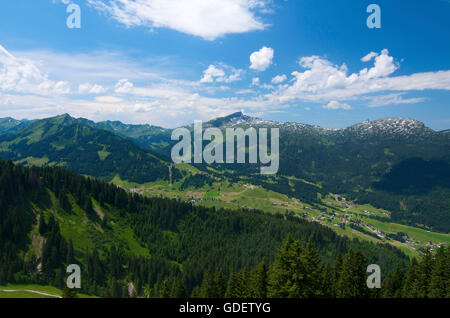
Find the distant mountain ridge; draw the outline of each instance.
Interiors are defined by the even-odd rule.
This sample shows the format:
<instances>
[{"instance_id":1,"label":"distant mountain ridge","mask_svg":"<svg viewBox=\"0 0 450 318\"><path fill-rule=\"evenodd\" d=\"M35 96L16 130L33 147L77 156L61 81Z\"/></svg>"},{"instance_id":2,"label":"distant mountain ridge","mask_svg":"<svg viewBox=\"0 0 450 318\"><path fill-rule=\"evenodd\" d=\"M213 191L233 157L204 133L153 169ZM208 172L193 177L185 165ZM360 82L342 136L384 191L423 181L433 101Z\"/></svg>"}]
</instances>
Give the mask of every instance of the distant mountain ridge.
<instances>
[{"instance_id":1,"label":"distant mountain ridge","mask_svg":"<svg viewBox=\"0 0 450 318\"><path fill-rule=\"evenodd\" d=\"M130 139L142 148L167 155L169 154L168 148L170 144L171 130L160 127L147 124L140 125L126 124L119 121L106 121L96 122L81 118L79 120L83 123L91 127L108 131L124 138Z\"/></svg>"},{"instance_id":2,"label":"distant mountain ridge","mask_svg":"<svg viewBox=\"0 0 450 318\"><path fill-rule=\"evenodd\" d=\"M21 164L61 166L79 173L94 176L106 180L110 180L117 176L123 179L138 182L146 182L169 178L169 164L165 159L154 153L141 148L131 141L105 130L95 128L86 124L85 120L73 118L67 114L63 115L35 121L13 134L0 136L0 158L9 159Z\"/></svg>"},{"instance_id":3,"label":"distant mountain ridge","mask_svg":"<svg viewBox=\"0 0 450 318\"><path fill-rule=\"evenodd\" d=\"M339 193L362 204L369 203L392 212L392 218L397 222L415 225L426 224L437 230L450 232L450 177L448 173L450 166L450 134L446 131L437 132L416 120L404 118L387 118L359 123L346 128L330 129L305 124L272 122L246 117L240 113L236 113L212 122L220 124L220 128L229 127L275 127L280 129L280 167L278 175L294 177L321 185L321 190L305 189L304 185L291 181L272 180L272 182L262 182L262 178L257 175L257 166L245 165L227 166L230 177L252 176L252 183L258 183L275 191L291 195L293 190L300 186L296 193L314 200L314 195L310 191L315 191L317 197L329 193ZM221 170L220 164L213 167ZM409 175L413 170L414 176Z\"/></svg>"},{"instance_id":4,"label":"distant mountain ridge","mask_svg":"<svg viewBox=\"0 0 450 318\"><path fill-rule=\"evenodd\" d=\"M427 224L437 230L450 231L450 191L447 180L440 180L447 175L438 173L439 169L447 171L450 164L450 134L446 131L436 132L415 119L389 118L363 122L346 128L332 129L297 123L283 123L263 120L238 113L204 122L204 127L218 127L222 129L229 127L280 127L280 168L276 179L269 182L259 174L259 165L227 165L225 170L221 164L212 166L221 174L236 181L246 178L251 182L291 196L295 194L300 199L315 200L323 193L337 193L360 202L366 202L390 211L397 222L412 224ZM170 151L175 141L170 140L172 130L148 125L127 125L117 121L109 121L97 123L83 118L76 119L66 115L25 123L26 127L14 133L0 136L0 157L23 164L58 165L85 174L111 181L116 175L125 180L143 183L160 179L169 180ZM320 189L315 187L305 188L304 183L281 178L293 177L320 185ZM206 165L196 165L206 173L211 173ZM412 178L405 175L414 170L418 177ZM176 178L179 174L177 169L173 169L171 177ZM386 181L398 187L388 187ZM4 126L11 125L11 119ZM414 158L420 161L407 161ZM394 169L395 173L389 174Z\"/></svg>"},{"instance_id":5,"label":"distant mountain ridge","mask_svg":"<svg viewBox=\"0 0 450 318\"><path fill-rule=\"evenodd\" d=\"M242 112L237 112L226 116L213 119L204 123L204 127L212 127L223 128L230 127L241 124L251 124L274 123L274 122L263 120L259 118L246 115Z\"/></svg>"},{"instance_id":6,"label":"distant mountain ridge","mask_svg":"<svg viewBox=\"0 0 450 318\"><path fill-rule=\"evenodd\" d=\"M283 122L269 121L243 115L240 112L226 117L212 121L212 123L221 122L223 126L232 126L242 124L250 125L253 124L258 126L263 125L277 127L282 129L297 130L309 130L326 135L347 135L352 133L357 137L379 136L400 135L406 136L410 135L421 136L426 136L435 133L439 133L428 127L423 123L414 119L404 118L384 118L371 121L367 120L344 128L324 128L319 126L293 122ZM225 120L226 124L223 123Z\"/></svg>"},{"instance_id":7,"label":"distant mountain ridge","mask_svg":"<svg viewBox=\"0 0 450 318\"><path fill-rule=\"evenodd\" d=\"M19 120L9 117L5 117L7 118L0 118L0 135L8 134L17 132L18 131L33 123L36 120L29 120L25 119Z\"/></svg>"},{"instance_id":8,"label":"distant mountain ridge","mask_svg":"<svg viewBox=\"0 0 450 318\"><path fill-rule=\"evenodd\" d=\"M242 112L236 112L226 116L215 118L203 123L204 128L211 127L223 128L246 124L265 125L288 129L310 129L325 134L342 134L346 132L353 132L359 135L405 134L408 135L421 134L425 135L435 133L448 133L450 129L437 132L427 126L422 122L413 119L405 118L383 118L375 120L368 120L343 128L326 128L319 126L306 124L295 122L280 122L263 119L246 115ZM117 120L113 121L108 120L97 122L83 118L76 118L83 124L99 129L110 131L122 137L137 139L145 136L166 135L174 129L156 126L148 124L128 124ZM13 127L16 132L37 120L19 120L9 117L4 118L0 118L0 134L10 131ZM63 116L73 118L68 114L64 114L56 117Z\"/></svg>"}]
</instances>

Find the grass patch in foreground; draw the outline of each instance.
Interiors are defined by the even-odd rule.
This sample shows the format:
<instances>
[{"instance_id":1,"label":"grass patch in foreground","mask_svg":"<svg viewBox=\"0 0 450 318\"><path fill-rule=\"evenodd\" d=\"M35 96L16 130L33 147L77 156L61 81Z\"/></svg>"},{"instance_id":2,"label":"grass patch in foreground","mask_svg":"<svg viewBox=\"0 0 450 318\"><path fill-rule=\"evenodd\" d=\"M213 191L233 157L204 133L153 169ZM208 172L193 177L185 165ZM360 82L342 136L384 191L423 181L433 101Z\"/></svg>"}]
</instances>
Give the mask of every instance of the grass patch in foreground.
<instances>
[{"instance_id":1,"label":"grass patch in foreground","mask_svg":"<svg viewBox=\"0 0 450 318\"><path fill-rule=\"evenodd\" d=\"M5 286L0 286L0 298L58 298L62 295L62 291L55 287L46 285L28 284L9 284ZM78 298L96 298L92 296L77 293Z\"/></svg>"}]
</instances>

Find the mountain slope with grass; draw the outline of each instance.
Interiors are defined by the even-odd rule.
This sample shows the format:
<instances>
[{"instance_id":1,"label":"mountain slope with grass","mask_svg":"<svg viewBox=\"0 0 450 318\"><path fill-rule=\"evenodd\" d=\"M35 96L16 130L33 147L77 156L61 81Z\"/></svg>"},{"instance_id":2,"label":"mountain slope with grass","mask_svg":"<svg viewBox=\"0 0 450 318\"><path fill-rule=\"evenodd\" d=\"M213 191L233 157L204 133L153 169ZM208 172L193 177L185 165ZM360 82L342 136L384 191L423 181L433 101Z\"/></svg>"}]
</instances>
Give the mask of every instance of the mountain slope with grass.
<instances>
[{"instance_id":1,"label":"mountain slope with grass","mask_svg":"<svg viewBox=\"0 0 450 318\"><path fill-rule=\"evenodd\" d=\"M280 170L276 176L261 176L259 172L260 164L194 165L210 178L217 178L236 183L241 181L292 197L310 204L321 204L321 198L330 194L339 194L360 205L368 204L389 211L392 221L436 231L450 233L450 187L450 136L447 131L436 132L414 119L388 118L372 121L366 121L344 129L325 129L320 127L296 123L280 123L251 117L238 112L225 117L214 119L204 123L204 128L213 127L224 129L228 127L280 128ZM63 166L81 173L120 183L123 181L141 185L159 180L171 184L192 175L188 170L170 169L169 156L171 147L175 142L170 140L171 130L147 125L131 125L109 121L97 123L84 119L74 119L67 116L61 116L36 122L14 134L0 137L0 157L23 164L54 165ZM42 129L50 132L42 135Z\"/></svg>"},{"instance_id":2,"label":"mountain slope with grass","mask_svg":"<svg viewBox=\"0 0 450 318\"><path fill-rule=\"evenodd\" d=\"M170 157L170 149L173 144L171 140L171 130L160 127L148 125L149 124L141 125L137 125L125 124L119 121L109 121L95 122L81 118L79 120L83 123L93 128L105 130L127 139L131 140L139 146L144 149L150 150Z\"/></svg>"},{"instance_id":3,"label":"mountain slope with grass","mask_svg":"<svg viewBox=\"0 0 450 318\"><path fill-rule=\"evenodd\" d=\"M12 134L24 128L33 123L33 121L24 119L25 120L19 120L9 117L5 117L7 118L0 118L0 135Z\"/></svg>"},{"instance_id":4,"label":"mountain slope with grass","mask_svg":"<svg viewBox=\"0 0 450 318\"><path fill-rule=\"evenodd\" d=\"M379 208L390 210L393 221L416 226L428 226L437 231L450 232L450 176L448 172L450 168L450 136L445 132L436 132L416 120L399 118L387 118L374 121L368 121L343 129L325 129L320 127L295 123L281 123L261 120L238 113L211 121L205 125L223 128L229 127L276 128L280 128L280 168L276 177L267 177L259 175L259 165L241 165L237 164L227 165L225 170L221 165L211 165L215 170L223 172L228 177L235 180L245 177L251 179L253 183L281 193L291 195L296 192L297 198L309 202L317 201L318 196L330 193L340 194L361 204L370 203ZM292 177L311 183L296 182ZM200 169L207 171L208 167L204 165ZM393 188L400 185L401 189ZM309 184L320 185L315 187Z\"/></svg>"},{"instance_id":5,"label":"mountain slope with grass","mask_svg":"<svg viewBox=\"0 0 450 318\"><path fill-rule=\"evenodd\" d=\"M169 162L152 152L142 149L132 142L107 131L90 127L84 124L82 120L75 119L67 115L55 117L36 121L15 133L0 137L0 157L4 159L27 165L39 165L60 166L79 173L96 177L106 180L111 180L117 175L126 180L143 183L160 179L169 180Z\"/></svg>"},{"instance_id":6,"label":"mountain slope with grass","mask_svg":"<svg viewBox=\"0 0 450 318\"><path fill-rule=\"evenodd\" d=\"M271 265L277 249L288 234L303 244L309 241L314 244L322 261L331 265L339 253L346 253L351 249L361 251L368 262L377 263L388 273L397 265L405 269L409 259L397 249L388 245L351 240L337 235L331 229L290 216L274 215L244 209L230 210L200 207L179 201L159 198L149 198L129 193L119 187L58 168L19 167L9 162L0 161L0 286L11 284L33 284L52 285L62 289L65 275L65 266L74 263L81 264L83 279L81 293L112 297L123 297L131 295L135 290L135 295L158 296L164 295L166 278L177 279L182 285L187 295L201 283L207 270L222 272L227 275L236 270L255 267L264 257Z\"/></svg>"}]
</instances>

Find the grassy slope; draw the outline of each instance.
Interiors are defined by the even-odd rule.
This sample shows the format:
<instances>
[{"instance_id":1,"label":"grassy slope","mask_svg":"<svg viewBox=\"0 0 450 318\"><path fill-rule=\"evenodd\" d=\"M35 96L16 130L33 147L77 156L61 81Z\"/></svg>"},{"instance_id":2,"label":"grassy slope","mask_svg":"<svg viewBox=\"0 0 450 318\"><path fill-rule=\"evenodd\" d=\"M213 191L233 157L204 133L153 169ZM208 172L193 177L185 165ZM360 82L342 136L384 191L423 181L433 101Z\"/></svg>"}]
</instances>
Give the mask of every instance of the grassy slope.
<instances>
[{"instance_id":1,"label":"grassy slope","mask_svg":"<svg viewBox=\"0 0 450 318\"><path fill-rule=\"evenodd\" d=\"M57 200L53 193L49 192L51 203L50 207L45 209L34 206L37 220L32 230L28 235L30 239L30 243L26 252L26 257L30 259L34 255L39 258L41 256L44 239L38 234L38 212L42 212L48 223L49 215L53 215L59 224L61 229L61 233L67 240L71 239L73 243L75 252L80 256L84 254L86 250L90 250L97 249L100 254L113 245L121 247L126 252L140 256L150 257L149 251L136 239L132 230L124 218L119 217L118 212L110 208L100 207L98 203L93 201L94 208L100 216L107 218L108 227L102 228L99 224L88 219L84 211L76 204L74 199L69 195L69 200L72 205L72 213L65 212L60 208Z\"/></svg>"},{"instance_id":2,"label":"grassy slope","mask_svg":"<svg viewBox=\"0 0 450 318\"><path fill-rule=\"evenodd\" d=\"M58 208L57 200L51 192L52 208L43 212L47 218L51 212L60 224L62 235L67 238L71 238L73 242L75 251L83 252L87 249L91 250L95 248L108 247L112 246L113 244L121 246L126 251L141 256L150 256L148 250L137 241L131 228L127 225L125 220L119 217L117 212L108 207L101 207L97 202L93 201L94 208L99 214L99 218L106 217L108 221L108 228L104 229L98 224L93 222L88 219L84 211L77 205L72 197L68 197L72 205L72 213L67 213Z\"/></svg>"},{"instance_id":3,"label":"grassy slope","mask_svg":"<svg viewBox=\"0 0 450 318\"><path fill-rule=\"evenodd\" d=\"M49 208L43 208L36 205L33 206L34 212L36 216L36 222L28 236L30 238L28 248L25 252L27 258L34 256L40 257L41 256L44 239L38 232L38 223L39 214L41 211L48 222L49 215L53 215L60 225L62 235L67 239L72 239L75 251L80 257L88 249L92 251L95 247L101 255L105 249L113 245L119 246L128 253L140 256L150 257L149 251L136 239L132 230L124 218L119 217L118 212L108 207L101 207L97 202L93 201L94 208L99 215L99 218L106 217L108 221L108 225L105 230L98 224L88 219L84 211L76 204L74 199L69 195L69 200L72 205L72 213L66 213L60 208L57 200L53 193L49 191L49 194L51 203ZM31 285L22 285L10 284L6 286L0 286L0 298L54 298L54 297L31 292L29 290L60 296L63 292L57 288L51 286ZM85 298L91 296L79 294L79 297Z\"/></svg>"},{"instance_id":4,"label":"grassy slope","mask_svg":"<svg viewBox=\"0 0 450 318\"><path fill-rule=\"evenodd\" d=\"M0 298L57 298L50 295L61 296L62 292L61 290L52 286L36 285L25 285L9 284L5 286L0 286ZM77 294L79 298L94 298L88 295L82 294ZM44 293L49 295L45 295L37 293L31 292L33 291Z\"/></svg>"},{"instance_id":5,"label":"grassy slope","mask_svg":"<svg viewBox=\"0 0 450 318\"><path fill-rule=\"evenodd\" d=\"M179 188L183 180L177 182L171 185L166 182L154 182L141 185L124 181L117 177L112 182L122 187L144 195L176 198L187 201L192 199L197 204L208 207L239 208L257 209L273 213L293 212L297 216L302 217L307 214L306 218L310 220L315 219L322 224L331 228L339 234L352 238L367 240L378 243L382 242L394 245L410 256L418 256L417 248L422 247L429 242L450 244L450 234L435 233L414 227L390 222L390 217L383 210L377 209L370 205L361 205L353 204L346 210L339 201L329 195L321 199L323 204L315 207L282 194L243 182L231 184L225 180L217 181L211 186L206 186L199 188L189 188L181 192ZM414 243L408 244L382 238L378 239L348 227L344 229L335 225L342 223L342 218L359 219L365 224L370 224L375 228L387 234L401 232L405 232ZM381 218L386 221L381 221L373 217ZM195 170L190 171L194 173L199 173ZM318 220L323 216L325 220ZM335 213L334 217L328 214ZM186 166L180 169L188 169Z\"/></svg>"}]
</instances>

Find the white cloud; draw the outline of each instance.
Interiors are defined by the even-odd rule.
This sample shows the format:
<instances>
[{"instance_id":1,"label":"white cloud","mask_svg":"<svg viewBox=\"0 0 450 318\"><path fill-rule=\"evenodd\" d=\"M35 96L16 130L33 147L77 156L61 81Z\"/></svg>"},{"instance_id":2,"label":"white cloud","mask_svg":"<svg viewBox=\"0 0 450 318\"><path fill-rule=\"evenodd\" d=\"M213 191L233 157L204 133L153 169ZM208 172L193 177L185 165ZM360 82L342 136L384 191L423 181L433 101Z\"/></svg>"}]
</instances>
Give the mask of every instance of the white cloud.
<instances>
[{"instance_id":1,"label":"white cloud","mask_svg":"<svg viewBox=\"0 0 450 318\"><path fill-rule=\"evenodd\" d=\"M235 93L239 95L244 95L253 94L256 92L252 89L238 89L240 90L236 90Z\"/></svg>"},{"instance_id":2,"label":"white cloud","mask_svg":"<svg viewBox=\"0 0 450 318\"><path fill-rule=\"evenodd\" d=\"M226 34L241 33L258 30L263 30L267 26L255 15L259 12L264 12L268 7L268 0L262 0L151 0L88 0L88 3L98 10L105 12L111 15L114 19L128 27L135 26L144 26L152 28L168 28L188 34L201 37L208 40L213 40Z\"/></svg>"},{"instance_id":3,"label":"white cloud","mask_svg":"<svg viewBox=\"0 0 450 318\"><path fill-rule=\"evenodd\" d=\"M67 112L76 117L82 117L94 120L116 119L132 123L147 123L172 127L189 122L195 119L208 119L244 109L258 111L270 108L269 103L259 96L249 98L224 91L227 87L220 86L202 85L197 81L189 81L171 78L154 71L148 72L149 59L144 64L132 61L126 56L119 54L109 54L94 52L82 55L32 50L34 51L15 52L18 60L40 61L32 64L44 69L53 77L67 79L76 89L74 93L64 95L58 94L39 95L35 90L5 91L0 88L0 116L12 116L18 118L43 118ZM239 70L219 64L225 71L224 81L233 81L241 75ZM92 91L101 92L100 86L106 91L111 92L111 96L90 96L84 92ZM176 66L176 73L170 77L179 78L184 71ZM53 81L55 90L64 88L57 81ZM94 77L96 83L87 82ZM0 82L4 81L4 77L0 77ZM40 74L47 74L38 69ZM215 94L220 90L220 96Z\"/></svg>"},{"instance_id":4,"label":"white cloud","mask_svg":"<svg viewBox=\"0 0 450 318\"><path fill-rule=\"evenodd\" d=\"M360 71L360 76L363 77L371 78L384 77L389 75L396 71L399 67L399 65L395 63L393 57L389 56L389 52L386 48L381 53L381 54L375 57L375 62L374 67L368 69L366 68Z\"/></svg>"},{"instance_id":5,"label":"white cloud","mask_svg":"<svg viewBox=\"0 0 450 318\"><path fill-rule=\"evenodd\" d=\"M214 65L210 65L203 73L203 76L199 83L213 83L214 81L219 82L229 83L240 80L241 76L244 71L240 69L236 69L232 67L228 66L222 63L220 67ZM230 72L231 74L227 76L226 71Z\"/></svg>"},{"instance_id":6,"label":"white cloud","mask_svg":"<svg viewBox=\"0 0 450 318\"><path fill-rule=\"evenodd\" d=\"M120 94L126 94L130 93L134 86L134 84L129 81L127 80L129 79L122 79L118 81L115 86L115 93Z\"/></svg>"},{"instance_id":7,"label":"white cloud","mask_svg":"<svg viewBox=\"0 0 450 318\"><path fill-rule=\"evenodd\" d=\"M82 94L101 94L105 92L107 90L102 86L97 84L83 83L84 84L80 84L78 88L78 92Z\"/></svg>"},{"instance_id":8,"label":"white cloud","mask_svg":"<svg viewBox=\"0 0 450 318\"><path fill-rule=\"evenodd\" d=\"M264 46L264 47L250 55L250 61L251 63L250 68L259 71L265 71L272 63L272 62L274 55L274 49L270 48Z\"/></svg>"},{"instance_id":9,"label":"white cloud","mask_svg":"<svg viewBox=\"0 0 450 318\"><path fill-rule=\"evenodd\" d=\"M274 86L269 84L262 84L260 78L256 77L252 79L252 86L255 86L262 89L269 90L273 90L274 88Z\"/></svg>"},{"instance_id":10,"label":"white cloud","mask_svg":"<svg viewBox=\"0 0 450 318\"><path fill-rule=\"evenodd\" d=\"M130 80L163 80L163 75L167 76L166 67L171 61L169 57L147 57L145 65L142 64L119 51L93 51L86 53L70 53L58 52L42 49L34 49L27 51L15 51L14 55L34 61L39 61L39 67L49 74L57 78L61 78L67 81L82 84L88 82L92 79L95 79L96 83L100 83L105 86L104 81L111 81L115 82L120 79L127 78Z\"/></svg>"},{"instance_id":11,"label":"white cloud","mask_svg":"<svg viewBox=\"0 0 450 318\"><path fill-rule=\"evenodd\" d=\"M336 102L338 101L331 101L326 105L322 106L322 108L326 109L335 110L339 109L350 110L351 108L351 106L347 104Z\"/></svg>"},{"instance_id":12,"label":"white cloud","mask_svg":"<svg viewBox=\"0 0 450 318\"><path fill-rule=\"evenodd\" d=\"M225 76L225 72L221 69L216 68L214 65L210 65L204 72L204 76L203 77L200 81L202 83L210 83L214 82L214 78L221 78Z\"/></svg>"},{"instance_id":13,"label":"white cloud","mask_svg":"<svg viewBox=\"0 0 450 318\"><path fill-rule=\"evenodd\" d=\"M404 93L394 93L385 95L370 96L364 97L365 100L369 100L370 101L368 105L368 107L374 108L375 107L380 107L389 105L408 104L413 104L422 102L426 100L425 98L403 98Z\"/></svg>"},{"instance_id":14,"label":"white cloud","mask_svg":"<svg viewBox=\"0 0 450 318\"><path fill-rule=\"evenodd\" d=\"M62 2L60 3L67 5L73 1L71 0L52 0L53 4L54 3Z\"/></svg>"},{"instance_id":15,"label":"white cloud","mask_svg":"<svg viewBox=\"0 0 450 318\"><path fill-rule=\"evenodd\" d=\"M323 102L352 100L360 98L363 95L380 92L397 91L406 91L434 89L450 90L450 71L442 71L422 73L417 73L409 75L397 76L391 76L399 66L389 54L388 50L383 50L379 56L375 57L374 66L370 68L365 68L357 73L348 74L348 69L345 64L338 66L323 58L316 56L304 57L300 59L299 65L306 70L293 72L294 79L290 85L284 85L272 93L266 96L276 102L283 103L297 100Z\"/></svg>"},{"instance_id":16,"label":"white cloud","mask_svg":"<svg viewBox=\"0 0 450 318\"><path fill-rule=\"evenodd\" d=\"M95 101L103 103L118 103L123 102L123 99L117 97L111 96L99 96L95 98Z\"/></svg>"},{"instance_id":17,"label":"white cloud","mask_svg":"<svg viewBox=\"0 0 450 318\"><path fill-rule=\"evenodd\" d=\"M379 61L372 57L373 66L361 71L349 72L345 64L338 66L323 58L316 56L304 57L298 62L303 69L293 72L293 80L274 86L263 84L259 77L253 77L251 90L225 89L228 87L179 79L186 72L183 68L169 63L164 58L162 63L155 59L154 63L134 61L125 55L108 52L93 52L89 54L70 54L45 51L1 53L0 60L29 61L38 70L24 73L33 75L22 76L29 82L36 76L40 85L31 85L24 91L24 86L20 86L21 92L16 89L6 91L1 88L7 82L4 77L0 77L0 115L21 118L42 118L67 112L74 116L98 120L110 119L133 123L147 123L172 127L191 122L195 119L208 119L244 109L248 112L263 112L267 113L293 107L300 107L298 101L313 102L327 109L348 109L355 101L359 104L366 102L370 108L391 104L409 104L422 100L415 98L407 98L408 91L435 89L450 90L450 71L430 72L399 76L393 76L392 70L399 68L387 51L378 55ZM223 83L234 75L234 69L219 62L213 67L224 70L224 74L221 78L213 77L215 83L219 81ZM79 89L89 91L97 85L101 86L110 96L92 96L79 94ZM70 94L40 94L41 91L49 91L45 85L56 91L63 90L68 83L77 89ZM18 69L23 64L33 70L29 63L22 62L12 68L8 63L7 69ZM165 66L160 69L153 68L152 64ZM0 63L0 70L4 71L4 63ZM271 92L262 93L263 89Z\"/></svg>"},{"instance_id":18,"label":"white cloud","mask_svg":"<svg viewBox=\"0 0 450 318\"><path fill-rule=\"evenodd\" d=\"M361 59L362 62L368 62L373 59L373 58L378 56L378 53L374 52L371 52L369 53L365 56L362 58Z\"/></svg>"},{"instance_id":19,"label":"white cloud","mask_svg":"<svg viewBox=\"0 0 450 318\"><path fill-rule=\"evenodd\" d=\"M7 51L4 47L0 45L0 91L22 93L29 93L45 95L54 94L66 94L70 93L70 88L69 83L62 81L48 80L48 74L42 72L35 61L25 58L19 58Z\"/></svg>"},{"instance_id":20,"label":"white cloud","mask_svg":"<svg viewBox=\"0 0 450 318\"><path fill-rule=\"evenodd\" d=\"M279 84L287 80L287 76L283 74L284 75L278 75L273 78L271 82L275 84Z\"/></svg>"},{"instance_id":21,"label":"white cloud","mask_svg":"<svg viewBox=\"0 0 450 318\"><path fill-rule=\"evenodd\" d=\"M233 73L226 78L225 81L227 83L228 83L241 80L241 76L244 72L244 70L240 69L233 69Z\"/></svg>"}]
</instances>

